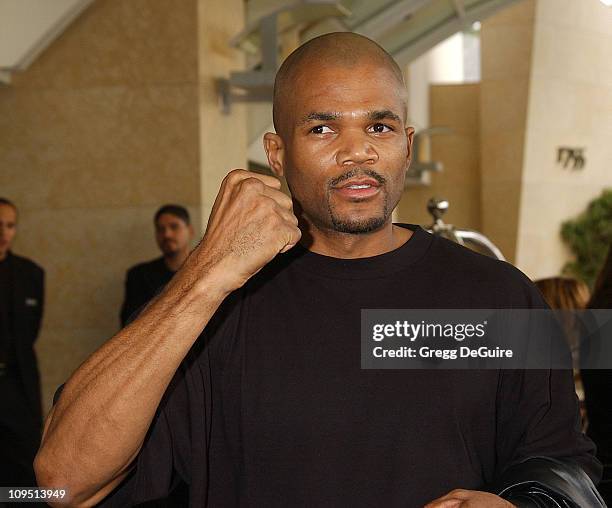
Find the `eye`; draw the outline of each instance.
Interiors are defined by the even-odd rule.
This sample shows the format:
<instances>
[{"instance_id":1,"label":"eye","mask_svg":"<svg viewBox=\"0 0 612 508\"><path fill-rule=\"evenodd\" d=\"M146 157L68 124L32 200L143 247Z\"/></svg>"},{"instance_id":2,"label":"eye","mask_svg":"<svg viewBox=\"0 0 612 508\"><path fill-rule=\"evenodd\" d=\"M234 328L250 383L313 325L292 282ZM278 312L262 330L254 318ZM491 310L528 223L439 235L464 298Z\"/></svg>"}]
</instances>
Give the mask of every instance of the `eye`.
<instances>
[{"instance_id":1,"label":"eye","mask_svg":"<svg viewBox=\"0 0 612 508\"><path fill-rule=\"evenodd\" d=\"M310 132L316 134L326 134L332 132L332 131L328 126L324 125L320 125L313 127Z\"/></svg>"},{"instance_id":2,"label":"eye","mask_svg":"<svg viewBox=\"0 0 612 508\"><path fill-rule=\"evenodd\" d=\"M393 129L387 125L382 123L376 123L370 127L371 132L380 133L384 133L392 131Z\"/></svg>"}]
</instances>

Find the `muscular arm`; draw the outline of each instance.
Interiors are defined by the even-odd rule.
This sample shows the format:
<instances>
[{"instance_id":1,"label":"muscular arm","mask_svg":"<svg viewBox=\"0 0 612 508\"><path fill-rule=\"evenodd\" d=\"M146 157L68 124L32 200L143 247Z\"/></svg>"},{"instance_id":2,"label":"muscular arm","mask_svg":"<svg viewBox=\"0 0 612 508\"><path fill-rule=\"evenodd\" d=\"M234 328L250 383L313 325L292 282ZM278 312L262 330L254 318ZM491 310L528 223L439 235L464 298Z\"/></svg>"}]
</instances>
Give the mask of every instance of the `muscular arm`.
<instances>
[{"instance_id":1,"label":"muscular arm","mask_svg":"<svg viewBox=\"0 0 612 508\"><path fill-rule=\"evenodd\" d=\"M224 297L223 292L218 289L214 274L209 273L201 279L209 288L205 295L179 278L144 311L142 316L115 336L91 356L75 373L67 383L61 397L50 418L36 463L37 476L40 484L68 487L75 502L86 501L93 504L103 498L129 472L129 467L139 450L160 400L176 369Z\"/></svg>"},{"instance_id":2,"label":"muscular arm","mask_svg":"<svg viewBox=\"0 0 612 508\"><path fill-rule=\"evenodd\" d=\"M73 505L94 505L102 499L124 479L140 449L159 403L178 366L227 294L239 287L278 253L292 247L301 238L296 220L292 213L290 199L278 191L280 184L276 179L235 170L225 179L212 212L207 231L202 241L164 291L146 307L140 316L101 347L68 380L60 399L47 419L43 442L35 461L35 468L39 485L67 489Z\"/></svg>"}]
</instances>

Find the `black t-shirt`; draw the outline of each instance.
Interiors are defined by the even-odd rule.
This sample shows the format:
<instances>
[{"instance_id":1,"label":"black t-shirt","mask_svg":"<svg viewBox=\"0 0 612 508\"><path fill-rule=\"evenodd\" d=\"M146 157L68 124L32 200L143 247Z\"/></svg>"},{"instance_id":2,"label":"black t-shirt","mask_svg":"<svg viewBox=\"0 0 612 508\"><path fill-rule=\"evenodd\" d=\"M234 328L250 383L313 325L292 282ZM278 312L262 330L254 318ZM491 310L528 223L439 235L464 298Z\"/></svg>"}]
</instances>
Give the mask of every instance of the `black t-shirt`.
<instances>
[{"instance_id":1,"label":"black t-shirt","mask_svg":"<svg viewBox=\"0 0 612 508\"><path fill-rule=\"evenodd\" d=\"M7 365L16 363L15 356L14 345L12 337L13 319L13 300L12 296L13 290L13 279L8 259L6 258L0 261L0 364Z\"/></svg>"},{"instance_id":2,"label":"black t-shirt","mask_svg":"<svg viewBox=\"0 0 612 508\"><path fill-rule=\"evenodd\" d=\"M164 496L181 479L191 486L191 506L320 507L418 507L455 488L482 489L511 464L532 456L570 457L594 477L598 473L591 442L581 434L571 372L558 371L361 370L360 365L360 310L367 308L523 308L546 307L538 292L525 276L509 264L490 259L410 225L415 234L403 246L389 253L363 259L336 259L313 253L299 246L278 257L225 301L177 372L162 401L131 476L108 500L108 506L119 506Z\"/></svg>"},{"instance_id":3,"label":"black t-shirt","mask_svg":"<svg viewBox=\"0 0 612 508\"><path fill-rule=\"evenodd\" d=\"M154 260L136 265L128 270L125 283L125 298L121 309L120 316L121 326L125 326L130 317L156 295L162 287L166 285L171 279L175 272L168 269L163 257Z\"/></svg>"}]
</instances>

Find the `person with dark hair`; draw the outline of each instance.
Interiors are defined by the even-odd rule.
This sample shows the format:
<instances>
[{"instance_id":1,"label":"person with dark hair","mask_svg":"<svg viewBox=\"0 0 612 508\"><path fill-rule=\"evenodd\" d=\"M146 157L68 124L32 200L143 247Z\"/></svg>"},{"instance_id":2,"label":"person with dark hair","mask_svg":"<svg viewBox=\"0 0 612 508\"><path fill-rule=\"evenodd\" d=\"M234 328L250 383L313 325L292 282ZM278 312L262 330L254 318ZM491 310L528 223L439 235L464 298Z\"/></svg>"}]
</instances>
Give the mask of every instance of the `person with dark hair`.
<instances>
[{"instance_id":1,"label":"person with dark hair","mask_svg":"<svg viewBox=\"0 0 612 508\"><path fill-rule=\"evenodd\" d=\"M537 280L536 279L535 284L542 294L547 303L552 309L575 310L580 310L584 309L589 301L590 295L588 286L583 282L577 279L569 277L551 277Z\"/></svg>"},{"instance_id":2,"label":"person with dark hair","mask_svg":"<svg viewBox=\"0 0 612 508\"><path fill-rule=\"evenodd\" d=\"M188 211L184 206L173 204L168 204L159 208L155 214L154 219L154 223L156 227L162 215L171 215L180 219L185 223L188 227L191 223Z\"/></svg>"},{"instance_id":3,"label":"person with dark hair","mask_svg":"<svg viewBox=\"0 0 612 508\"><path fill-rule=\"evenodd\" d=\"M125 326L130 316L148 302L158 291L162 287L166 285L183 263L188 256L194 233L189 214L185 207L174 204L168 204L159 208L154 217L155 237L162 254L162 256L151 261L139 264L129 269L126 276L125 287L125 297L120 314L121 327Z\"/></svg>"},{"instance_id":4,"label":"person with dark hair","mask_svg":"<svg viewBox=\"0 0 612 508\"><path fill-rule=\"evenodd\" d=\"M598 487L603 497L608 504L612 506L612 371L607 369L583 369L581 373L585 394L585 403L588 421L587 435L597 444L597 455L604 467L602 480ZM588 309L612 309L612 244L611 244L604 264L596 280L591 298L588 304ZM612 341L612 336L602 336L601 340ZM583 347L590 347L587 342Z\"/></svg>"},{"instance_id":5,"label":"person with dark hair","mask_svg":"<svg viewBox=\"0 0 612 508\"><path fill-rule=\"evenodd\" d=\"M588 286L583 282L575 278L557 276L536 280L535 284L551 309L563 311L558 314L572 357L572 361L574 368L574 381L577 395L580 402L582 422L582 429L586 428L586 411L584 405L584 390L579 368L580 360L580 354L581 330L580 321L573 311L584 310L589 301L590 293Z\"/></svg>"},{"instance_id":6,"label":"person with dark hair","mask_svg":"<svg viewBox=\"0 0 612 508\"><path fill-rule=\"evenodd\" d=\"M585 309L590 299L590 292L588 286L583 282L577 279L570 277L558 277L553 277L536 280L535 284L551 309L563 311L579 311ZM578 370L579 362L579 352L581 333L580 327L575 314L571 312L563 312L558 314L561 320L565 334L573 359L574 368Z\"/></svg>"},{"instance_id":7,"label":"person with dark hair","mask_svg":"<svg viewBox=\"0 0 612 508\"><path fill-rule=\"evenodd\" d=\"M377 43L354 33L332 33L308 41L287 58L277 74L273 105L275 132L265 133L264 144L274 177L236 169L223 178L203 239L162 292L127 326L91 355L69 379L47 419L45 436L35 464L41 486L66 486L73 506L132 506L168 495L181 482L189 485L189 507L267 507L504 508L514 506L547 506L556 498L561 506L600 507L589 476L597 480L601 469L593 454L593 443L581 433L571 371L535 370L361 369L361 309L460 309L547 308L538 291L523 274L510 265L476 253L410 224L392 224L392 212L400 200L411 158L414 129L407 124L406 89L398 65ZM292 197L282 193L280 177L285 177Z\"/></svg>"},{"instance_id":8,"label":"person with dark hair","mask_svg":"<svg viewBox=\"0 0 612 508\"><path fill-rule=\"evenodd\" d=\"M590 292L588 286L583 282L577 279L569 277L549 277L551 278L540 279L535 281L535 285L539 289L547 303L553 309L567 311L576 311L585 309L590 297ZM578 369L579 359L580 333L578 325L571 312L559 314L562 318L567 341L572 354L574 367Z\"/></svg>"},{"instance_id":9,"label":"person with dark hair","mask_svg":"<svg viewBox=\"0 0 612 508\"><path fill-rule=\"evenodd\" d=\"M42 423L39 373L35 352L33 347L39 332L43 313L44 293L44 270L29 259L13 254L11 249L17 230L18 211L15 205L6 198L0 198L0 486L35 486L33 462L40 440Z\"/></svg>"}]
</instances>

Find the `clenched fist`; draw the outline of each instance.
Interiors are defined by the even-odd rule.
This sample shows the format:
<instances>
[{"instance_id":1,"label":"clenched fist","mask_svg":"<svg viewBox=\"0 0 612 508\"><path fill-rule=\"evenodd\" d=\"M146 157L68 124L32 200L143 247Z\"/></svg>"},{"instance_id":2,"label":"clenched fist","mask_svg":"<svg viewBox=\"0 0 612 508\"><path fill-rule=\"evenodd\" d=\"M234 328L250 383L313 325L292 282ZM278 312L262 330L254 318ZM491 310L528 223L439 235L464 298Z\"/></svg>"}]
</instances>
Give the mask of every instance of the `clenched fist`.
<instances>
[{"instance_id":1,"label":"clenched fist","mask_svg":"<svg viewBox=\"0 0 612 508\"><path fill-rule=\"evenodd\" d=\"M223 290L228 293L240 287L278 254L291 248L300 240L301 232L298 227L298 221L293 212L292 199L280 191L281 183L275 178L238 169L232 171L224 178L212 210L205 235L186 264L190 264L191 268L211 270L217 273Z\"/></svg>"}]
</instances>

